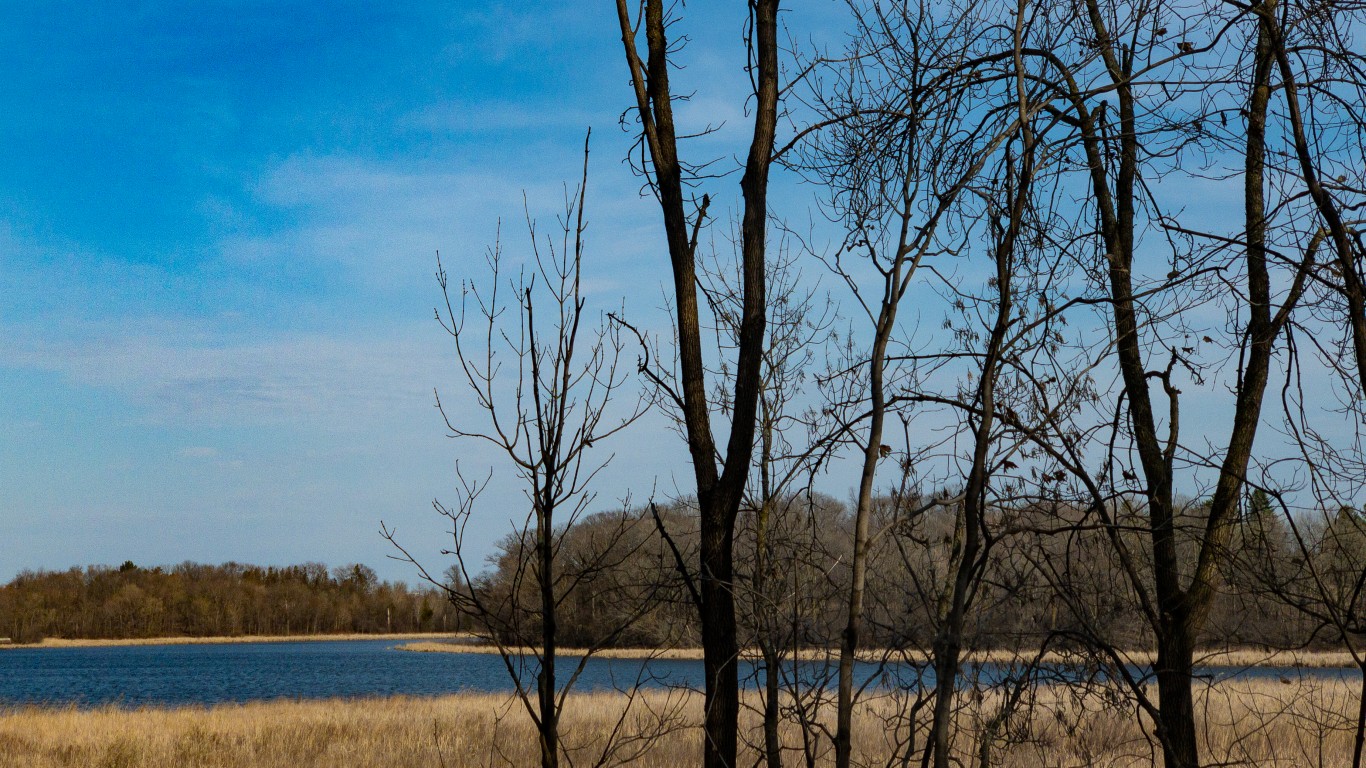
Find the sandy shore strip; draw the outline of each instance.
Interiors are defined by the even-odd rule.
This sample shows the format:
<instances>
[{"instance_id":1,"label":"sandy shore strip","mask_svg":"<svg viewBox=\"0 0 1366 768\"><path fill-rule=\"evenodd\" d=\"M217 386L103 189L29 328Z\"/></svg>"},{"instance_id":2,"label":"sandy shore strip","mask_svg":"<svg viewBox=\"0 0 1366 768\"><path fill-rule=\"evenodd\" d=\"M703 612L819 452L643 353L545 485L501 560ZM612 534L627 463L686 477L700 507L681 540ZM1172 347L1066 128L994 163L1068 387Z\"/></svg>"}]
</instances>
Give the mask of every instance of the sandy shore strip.
<instances>
[{"instance_id":1,"label":"sandy shore strip","mask_svg":"<svg viewBox=\"0 0 1366 768\"><path fill-rule=\"evenodd\" d=\"M1243 668L1260 667L1295 668L1354 668L1358 665L1348 651L1269 651L1258 649L1197 651L1195 662L1198 668ZM684 660L702 660L702 648L683 647L658 649L644 648L609 648L596 651L594 655L601 658ZM497 646L470 637L455 640L410 642L397 646L398 650L417 652L487 654L498 654ZM917 651L889 651L877 649L869 649L858 652L858 658L864 662L903 661L920 663L928 661L928 654ZM1024 663L1033 656L1007 651L977 651L967 653L965 660L971 663ZM838 649L813 649L800 650L797 655L802 660L838 659ZM1123 654L1130 664L1150 665L1154 658L1153 652L1138 651ZM1043 654L1042 662L1049 664L1076 662L1078 657L1055 652ZM566 657L584 656L588 652L581 648L560 648L556 654ZM740 656L748 661L758 659L762 656L757 649L743 649ZM536 649L520 647L508 649L518 655L533 655Z\"/></svg>"},{"instance_id":2,"label":"sandy shore strip","mask_svg":"<svg viewBox=\"0 0 1366 768\"><path fill-rule=\"evenodd\" d=\"M602 658L684 660L700 660L704 657L700 648L605 648L593 652L594 656ZM481 638L473 642L456 640L412 642L397 646L396 650L429 653L497 654L499 650L496 645L485 643ZM589 653L585 648L559 648L556 655L566 657L578 657ZM537 651L528 647L511 647L509 651L518 655L533 655Z\"/></svg>"},{"instance_id":3,"label":"sandy shore strip","mask_svg":"<svg viewBox=\"0 0 1366 768\"><path fill-rule=\"evenodd\" d=\"M370 634L355 633L349 634L293 635L258 635L199 637L174 637L107 639L82 639L48 638L36 644L0 644L0 649L71 648L180 645L307 642L325 642L371 640L408 641L458 641L467 636L448 633L416 633Z\"/></svg>"}]
</instances>

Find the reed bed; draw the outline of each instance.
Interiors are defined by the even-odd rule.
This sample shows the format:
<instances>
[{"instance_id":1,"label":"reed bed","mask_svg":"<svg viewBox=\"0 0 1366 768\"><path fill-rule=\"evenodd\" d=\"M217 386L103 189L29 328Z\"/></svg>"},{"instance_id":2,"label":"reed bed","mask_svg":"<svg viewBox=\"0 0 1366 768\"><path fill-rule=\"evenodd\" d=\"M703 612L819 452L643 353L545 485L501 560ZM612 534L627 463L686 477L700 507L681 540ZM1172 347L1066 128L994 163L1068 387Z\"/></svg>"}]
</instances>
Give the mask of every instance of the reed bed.
<instances>
[{"instance_id":1,"label":"reed bed","mask_svg":"<svg viewBox=\"0 0 1366 768\"><path fill-rule=\"evenodd\" d=\"M462 768L533 765L538 763L535 731L521 704L505 695L473 694L428 698L265 702L207 707L122 709L30 708L0 710L0 768L230 768L365 766L369 768ZM1006 768L1065 766L1128 768L1153 765L1157 757L1152 740L1131 705L1095 693L1060 687L1041 687L1007 718L1000 717L1004 692L963 693L954 744L965 764L977 766L983 744L989 744L991 765ZM1344 681L1308 679L1292 685L1257 680L1216 683L1200 693L1201 733L1209 764L1256 766L1348 766L1356 705L1356 688ZM631 697L618 693L584 693L569 697L561 729L576 765L593 765L609 743L617 745L608 763L658 768L700 763L701 696L685 691L649 690ZM854 720L858 765L885 765L912 731L903 717L905 697L889 695L865 700ZM755 696L746 699L743 766L755 764L761 739ZM803 765L801 732L794 723L783 724L784 764ZM826 741L817 737L816 765L832 761ZM923 721L913 731L922 744ZM818 714L823 721L834 715L828 708Z\"/></svg>"}]
</instances>

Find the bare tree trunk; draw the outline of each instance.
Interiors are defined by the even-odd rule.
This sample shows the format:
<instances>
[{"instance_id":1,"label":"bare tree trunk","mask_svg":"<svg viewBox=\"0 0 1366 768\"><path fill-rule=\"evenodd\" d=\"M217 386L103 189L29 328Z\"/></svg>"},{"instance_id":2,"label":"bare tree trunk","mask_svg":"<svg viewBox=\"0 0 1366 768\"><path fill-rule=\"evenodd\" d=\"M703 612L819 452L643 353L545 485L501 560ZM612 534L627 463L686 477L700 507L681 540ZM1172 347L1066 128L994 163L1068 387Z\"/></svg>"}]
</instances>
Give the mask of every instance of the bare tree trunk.
<instances>
[{"instance_id":1,"label":"bare tree trunk","mask_svg":"<svg viewBox=\"0 0 1366 768\"><path fill-rule=\"evenodd\" d=\"M851 582L845 627L842 632L838 676L837 723L835 742L836 768L849 768L852 748L853 677L864 606L869 528L877 464L881 456L886 407L883 381L886 363L886 349L895 320L901 271L899 263L888 280L877 328L875 343L868 362L869 370L870 418L861 471L854 532Z\"/></svg>"},{"instance_id":2,"label":"bare tree trunk","mask_svg":"<svg viewBox=\"0 0 1366 768\"><path fill-rule=\"evenodd\" d=\"M1248 121L1244 168L1247 278L1248 282L1247 361L1239 386L1234 421L1191 581L1184 590L1175 582L1179 569L1169 514L1160 541L1154 542L1160 624L1156 629L1158 638L1157 674L1164 759L1168 768L1196 768L1199 764L1192 685L1194 647L1214 597L1218 565L1225 557L1261 412L1262 399L1269 376L1272 345L1285 312L1272 321L1270 287L1266 261L1264 181L1266 118L1270 95L1271 46L1265 29L1260 29L1255 50L1253 81L1248 103ZM1166 484L1170 487L1171 461L1169 450L1165 462ZM1175 397L1172 393L1172 423L1176 422ZM1296 294L1293 290L1285 309L1294 305ZM1274 0L1262 4L1273 7Z\"/></svg>"},{"instance_id":3,"label":"bare tree trunk","mask_svg":"<svg viewBox=\"0 0 1366 768\"><path fill-rule=\"evenodd\" d=\"M779 668L780 660L774 636L774 609L767 592L770 563L769 548L769 529L772 523L773 491L771 481L771 472L773 427L766 397L763 402L760 474L762 484L761 499L756 520L755 568L753 582L757 611L764 615L758 622L759 631L757 640L762 656L764 678L764 701L763 722L765 763L769 768L781 768L781 745L779 733Z\"/></svg>"},{"instance_id":4,"label":"bare tree trunk","mask_svg":"<svg viewBox=\"0 0 1366 768\"><path fill-rule=\"evenodd\" d=\"M765 669L765 703L763 715L764 745L765 762L768 768L781 768L781 756L782 746L779 729L780 721L780 666L781 660L771 643L765 643L762 653Z\"/></svg>"},{"instance_id":5,"label":"bare tree trunk","mask_svg":"<svg viewBox=\"0 0 1366 768\"><path fill-rule=\"evenodd\" d=\"M1159 640L1155 673L1157 678L1159 695L1159 738L1163 751L1164 765L1170 768L1198 768L1198 758L1192 685L1193 669L1193 641L1178 631Z\"/></svg>"},{"instance_id":6,"label":"bare tree trunk","mask_svg":"<svg viewBox=\"0 0 1366 768\"><path fill-rule=\"evenodd\" d=\"M948 614L944 616L935 643L935 699L930 738L935 768L947 768L950 764L950 732L956 683L960 667L963 633L970 599L983 566L990 456L997 403L996 385L1006 346L1014 309L1015 247L1028 203L1032 183L1034 138L1029 128L1030 112L1022 87L1019 93L1020 128L1022 135L1022 166L1016 171L1011 160L1007 160L1006 202L1009 218L1004 231L997 230L994 254L997 296L995 317L988 337L975 402L979 416L972 430L974 439L972 460L963 495L963 545L956 565Z\"/></svg>"},{"instance_id":7,"label":"bare tree trunk","mask_svg":"<svg viewBox=\"0 0 1366 768\"><path fill-rule=\"evenodd\" d=\"M1353 768L1362 768L1363 762L1363 750L1366 745L1366 664L1358 664L1360 679L1358 709L1355 725L1355 729L1353 741Z\"/></svg>"},{"instance_id":8,"label":"bare tree trunk","mask_svg":"<svg viewBox=\"0 0 1366 768\"><path fill-rule=\"evenodd\" d=\"M705 734L704 765L708 768L734 767L738 748L739 687L738 682L738 649L733 582L733 530L713 517L710 525L704 522L701 543L702 574L700 591L702 600L701 620L705 685Z\"/></svg>"},{"instance_id":9,"label":"bare tree trunk","mask_svg":"<svg viewBox=\"0 0 1366 768\"><path fill-rule=\"evenodd\" d=\"M558 736L558 714L555 673L557 626L557 609L555 596L553 508L542 511L538 518L538 538L537 545L542 627L542 650L538 675L538 700L540 716L538 725L542 768L558 768L559 741Z\"/></svg>"}]
</instances>

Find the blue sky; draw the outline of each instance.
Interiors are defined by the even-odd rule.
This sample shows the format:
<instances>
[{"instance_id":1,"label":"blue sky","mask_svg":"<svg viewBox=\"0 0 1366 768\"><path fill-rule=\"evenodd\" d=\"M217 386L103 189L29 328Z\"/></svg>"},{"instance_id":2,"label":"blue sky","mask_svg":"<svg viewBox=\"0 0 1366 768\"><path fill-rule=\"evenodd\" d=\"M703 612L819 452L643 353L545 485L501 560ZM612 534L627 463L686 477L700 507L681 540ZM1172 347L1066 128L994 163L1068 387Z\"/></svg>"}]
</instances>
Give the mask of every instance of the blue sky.
<instances>
[{"instance_id":1,"label":"blue sky","mask_svg":"<svg viewBox=\"0 0 1366 768\"><path fill-rule=\"evenodd\" d=\"M438 570L443 527L429 503L450 496L453 462L490 465L476 447L446 439L431 400L436 386L459 407L449 348L430 314L439 297L433 275L438 248L454 276L478 279L500 215L509 245L519 246L522 194L539 216L552 217L576 171L584 130L593 126L589 284L605 307L629 293L628 312L656 325L664 271L654 209L622 161L630 140L617 123L630 98L611 2L406 3L210 1L102 5L6 4L0 26L0 256L0 580L27 568L62 568L90 563L208 561L370 563L386 578L412 578L376 533L382 518ZM679 77L707 90L683 109L683 121L696 126L741 115L745 82L738 66L743 6L715 0L689 3L689 68ZM633 481L671 488L684 456L666 441L633 438L601 488L605 506ZM479 548L503 533L523 505L500 473L473 539ZM732 154L734 121L702 147Z\"/></svg>"},{"instance_id":2,"label":"blue sky","mask_svg":"<svg viewBox=\"0 0 1366 768\"><path fill-rule=\"evenodd\" d=\"M449 563L437 553L450 542L431 500L453 501L455 461L474 473L493 468L493 483L468 538L477 560L526 512L508 467L473 443L449 440L433 404L434 387L457 418L479 419L457 384L452 348L431 316L440 296L433 274L438 249L454 279L484 280L484 251L501 228L512 265L526 254L521 201L548 226L579 171L584 130L593 127L586 282L594 309L625 308L642 327L661 329L667 271L657 211L623 161L632 140L618 122L631 99L612 2L555 0L498 3L240 2L210 0L73 7L53 3L7 4L0 17L0 332L0 581L24 569L121 562L366 562L390 580L415 577L377 534L382 519L437 573ZM744 151L743 5L729 0L691 0L683 27L691 40L674 87L696 95L678 108L683 130L722 129L691 144L692 157L735 164ZM598 507L687 488L690 473L682 444L653 416L609 447L618 457L600 481ZM841 2L810 0L785 15L793 39L839 42ZM774 206L801 230L812 190L781 174L775 177ZM738 176L711 183L716 216L734 214ZM1225 183L1190 195L1190 204L1216 209L1237 190ZM928 304L905 322L938 327L940 310ZM854 481L836 469L825 488L839 497Z\"/></svg>"}]
</instances>

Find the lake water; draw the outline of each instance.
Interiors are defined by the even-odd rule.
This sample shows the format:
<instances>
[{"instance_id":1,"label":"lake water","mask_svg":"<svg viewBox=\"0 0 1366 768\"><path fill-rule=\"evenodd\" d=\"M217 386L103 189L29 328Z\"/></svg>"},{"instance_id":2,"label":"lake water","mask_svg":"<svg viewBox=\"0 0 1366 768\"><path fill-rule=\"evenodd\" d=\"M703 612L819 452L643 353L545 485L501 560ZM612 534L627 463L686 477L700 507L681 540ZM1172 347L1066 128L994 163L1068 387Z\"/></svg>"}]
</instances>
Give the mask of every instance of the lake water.
<instances>
[{"instance_id":1,"label":"lake water","mask_svg":"<svg viewBox=\"0 0 1366 768\"><path fill-rule=\"evenodd\" d=\"M31 704L92 706L114 702L125 706L206 704L287 698L321 698L401 695L431 696L465 691L510 692L509 675L500 658L492 654L420 653L395 650L395 640L344 641L0 650L0 705ZM703 679L700 661L670 660L591 659L575 690L599 690L630 687L638 680L649 686L702 686ZM1258 669L1243 674L1274 677L1287 674L1344 675L1342 670L1294 670ZM561 680L578 660L565 657L558 666ZM804 676L821 673L825 666L806 664ZM879 672L865 664L859 673L865 680ZM741 674L752 675L752 665L743 664Z\"/></svg>"},{"instance_id":2,"label":"lake water","mask_svg":"<svg viewBox=\"0 0 1366 768\"><path fill-rule=\"evenodd\" d=\"M205 704L284 698L317 698L404 695L436 695L467 691L496 692L512 690L507 670L495 654L422 653L399 651L394 640L341 641L27 649L0 650L0 703L10 704L149 705ZM641 661L592 659L578 686L584 690L632 684L642 672ZM654 685L700 685L701 663L685 661L653 661L647 669Z\"/></svg>"}]
</instances>

